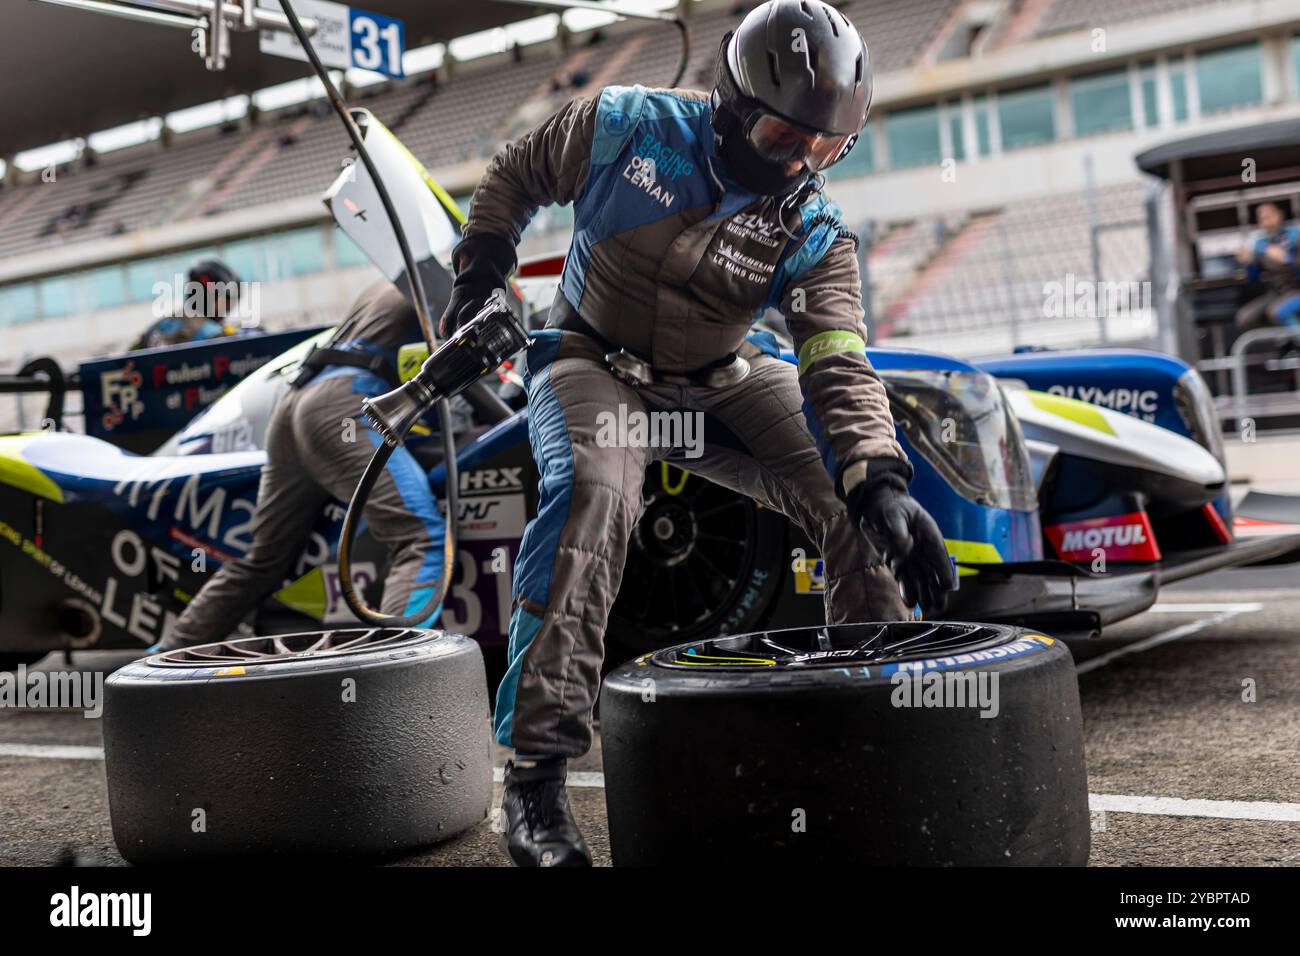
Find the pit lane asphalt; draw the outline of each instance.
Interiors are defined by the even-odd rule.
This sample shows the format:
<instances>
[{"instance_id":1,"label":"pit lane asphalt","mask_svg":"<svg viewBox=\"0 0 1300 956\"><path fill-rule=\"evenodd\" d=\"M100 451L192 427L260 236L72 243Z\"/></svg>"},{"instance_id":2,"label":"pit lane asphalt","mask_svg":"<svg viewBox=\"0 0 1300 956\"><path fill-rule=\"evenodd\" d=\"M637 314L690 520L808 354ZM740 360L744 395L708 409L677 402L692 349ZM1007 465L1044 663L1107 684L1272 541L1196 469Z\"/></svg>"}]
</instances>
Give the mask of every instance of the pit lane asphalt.
<instances>
[{"instance_id":1,"label":"pit lane asphalt","mask_svg":"<svg viewBox=\"0 0 1300 956\"><path fill-rule=\"evenodd\" d=\"M1091 865L1300 865L1300 576L1300 567L1225 571L1163 591L1158 609L1110 629L1103 638L1071 646L1079 666L1090 784L1094 808ZM0 865L124 864L111 838L105 788L100 721L85 719L78 713L0 709ZM610 863L598 738L593 752L569 767L582 773L569 796L598 864ZM392 862L396 865L505 865L491 820L463 835ZM1254 681L1256 701L1242 700L1245 681ZM506 753L494 748L494 764L502 767ZM1139 798L1176 798L1154 803ZM1178 800L1215 802L1186 805Z\"/></svg>"}]
</instances>

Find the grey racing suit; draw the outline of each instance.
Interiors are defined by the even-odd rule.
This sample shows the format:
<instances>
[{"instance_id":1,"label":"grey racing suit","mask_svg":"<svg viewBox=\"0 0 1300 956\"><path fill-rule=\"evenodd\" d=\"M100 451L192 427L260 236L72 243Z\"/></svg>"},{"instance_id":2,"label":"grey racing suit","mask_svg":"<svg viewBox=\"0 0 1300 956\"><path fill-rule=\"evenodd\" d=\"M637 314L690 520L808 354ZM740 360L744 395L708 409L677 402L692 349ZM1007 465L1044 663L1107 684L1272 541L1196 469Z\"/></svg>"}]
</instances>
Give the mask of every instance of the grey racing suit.
<instances>
[{"instance_id":1,"label":"grey racing suit","mask_svg":"<svg viewBox=\"0 0 1300 956\"><path fill-rule=\"evenodd\" d=\"M361 399L388 391L393 383L362 368L338 365L326 367L301 388L290 390L276 406L269 421L265 440L267 459L261 474L252 544L244 555L225 563L194 597L161 644L162 649L222 640L254 609L286 583L324 507L332 500L347 501L381 439L360 418ZM362 515L369 532L390 553L390 565L384 583L381 611L388 614L407 614L423 606L441 577L445 523L424 470L406 447L398 447L375 484ZM422 339L415 311L386 278L365 289L354 303L346 322L354 323L343 349L381 353L395 370L399 346ZM439 604L425 623L431 623L442 611Z\"/></svg>"},{"instance_id":2,"label":"grey racing suit","mask_svg":"<svg viewBox=\"0 0 1300 956\"><path fill-rule=\"evenodd\" d=\"M827 560L827 620L901 619L910 616L888 571L878 566L836 493L863 479L871 462L896 461L911 475L896 439L884 387L866 359L855 244L840 227L838 209L810 184L783 199L755 195L729 180L714 152L707 93L610 87L593 100L576 100L494 157L472 200L465 236L490 235L515 243L539 204L574 203L575 229L551 319L529 348L527 370L531 443L541 475L539 513L525 533L515 571L508 669L498 693L495 722L498 741L528 753L578 755L590 746L590 715L598 687L606 620L620 583L628 538L639 517L645 465L667 454L663 448L616 446L601 439L604 413L700 412L736 440L709 445L685 468L779 510L804 528ZM753 321L767 306L782 309L796 343L798 369L747 338ZM655 383L636 388L611 374L603 356L621 348L652 365ZM752 363L748 378L720 386L706 374L738 353Z\"/></svg>"}]
</instances>

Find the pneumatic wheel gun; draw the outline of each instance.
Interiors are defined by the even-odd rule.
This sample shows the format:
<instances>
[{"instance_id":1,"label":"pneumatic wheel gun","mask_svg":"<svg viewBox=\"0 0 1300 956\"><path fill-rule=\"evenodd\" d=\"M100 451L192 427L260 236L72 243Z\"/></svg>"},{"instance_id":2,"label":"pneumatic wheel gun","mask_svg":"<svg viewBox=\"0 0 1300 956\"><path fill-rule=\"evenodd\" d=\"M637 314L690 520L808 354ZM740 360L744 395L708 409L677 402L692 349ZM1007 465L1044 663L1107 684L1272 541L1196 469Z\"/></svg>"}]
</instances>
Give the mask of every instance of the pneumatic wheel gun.
<instances>
[{"instance_id":1,"label":"pneumatic wheel gun","mask_svg":"<svg viewBox=\"0 0 1300 956\"><path fill-rule=\"evenodd\" d=\"M428 357L415 377L388 393L362 401L362 412L388 445L400 445L411 428L438 400L452 398L501 366L503 362L528 344L528 335L515 316L497 296L471 319L463 325Z\"/></svg>"}]
</instances>

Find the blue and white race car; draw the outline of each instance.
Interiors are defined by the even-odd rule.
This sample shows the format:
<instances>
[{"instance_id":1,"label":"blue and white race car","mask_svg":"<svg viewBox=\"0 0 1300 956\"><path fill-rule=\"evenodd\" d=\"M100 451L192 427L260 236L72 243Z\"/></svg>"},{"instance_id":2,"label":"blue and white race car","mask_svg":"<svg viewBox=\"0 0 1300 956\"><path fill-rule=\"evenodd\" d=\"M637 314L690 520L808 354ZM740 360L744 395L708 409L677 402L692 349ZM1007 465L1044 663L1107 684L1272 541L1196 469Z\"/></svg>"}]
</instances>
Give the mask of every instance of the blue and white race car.
<instances>
[{"instance_id":1,"label":"blue and white race car","mask_svg":"<svg viewBox=\"0 0 1300 956\"><path fill-rule=\"evenodd\" d=\"M1021 623L1064 637L1089 634L1152 605L1162 584L1227 566L1300 559L1300 500L1251 493L1233 502L1212 401L1199 374L1177 358L1142 351L1027 352L976 365L937 353L871 348L868 355L887 386L900 441L915 466L912 492L938 521L960 574L945 615L955 620ZM135 455L95 436L56 431L0 436L0 655L34 655L69 647L140 648L153 644L215 568L250 546L266 422L308 349L327 330L268 360L149 455ZM624 578L607 630L610 663L659 647L730 633L818 623L822 617L823 564L806 537L783 517L669 462L653 464L645 476L645 513L632 537ZM441 622L488 645L504 643L513 594L511 572L524 527L537 508L537 480L515 376L504 374L502 387L515 401L488 403L476 427L458 443L457 559ZM413 240L436 273L456 239L455 205L393 136L364 111L355 111ZM290 579L260 612L259 629L353 622L343 598L336 558L344 503L325 507ZM401 270L391 234L380 220L345 213L369 199L367 177L356 170L341 175L325 198L340 224L387 275ZM354 552L353 581L373 605L383 582L385 552L362 535ZM520 266L518 283L526 301L544 302L564 259L555 256ZM445 500L445 473L435 449L418 449L438 500ZM138 375L137 398L161 383ZM227 348L219 339L186 350ZM413 373L420 356L402 364Z\"/></svg>"},{"instance_id":2,"label":"blue and white race car","mask_svg":"<svg viewBox=\"0 0 1300 956\"><path fill-rule=\"evenodd\" d=\"M1036 352L975 365L933 353L874 348L869 356L887 385L901 442L915 466L914 494L938 521L960 570L960 585L945 614L952 619L1025 623L1058 635L1087 634L1151 606L1162 584L1225 566L1300 559L1300 510L1294 500L1251 493L1234 505L1208 395L1197 373L1175 358L1144 352ZM150 455L133 455L99 438L61 431L0 436L0 654L35 654L64 647L142 648L156 641L210 573L250 544L266 420L309 345L308 339L260 368ZM805 537L783 517L668 462L652 465L645 478L646 512L635 532L608 634L612 658L720 633L813 623L821 620L822 563ZM441 623L490 644L504 642L512 593L511 568L526 521L535 513L537 474L528 449L526 407L481 424L461 441L458 559ZM292 578L263 610L262 626L306 626L304 617L329 624L353 621L341 597L335 553L344 505L325 507ZM383 552L362 536L354 568L355 581L373 601L384 577ZM442 500L444 471L430 450L430 485Z\"/></svg>"}]
</instances>

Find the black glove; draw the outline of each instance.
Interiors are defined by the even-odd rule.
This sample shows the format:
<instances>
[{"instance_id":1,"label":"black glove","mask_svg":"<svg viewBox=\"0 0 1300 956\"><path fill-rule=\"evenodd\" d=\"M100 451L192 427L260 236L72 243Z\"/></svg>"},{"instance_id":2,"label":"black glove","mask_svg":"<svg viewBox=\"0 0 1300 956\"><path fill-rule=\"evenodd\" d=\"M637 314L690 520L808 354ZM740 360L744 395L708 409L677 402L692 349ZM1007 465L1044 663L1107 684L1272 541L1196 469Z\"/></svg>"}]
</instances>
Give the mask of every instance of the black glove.
<instances>
[{"instance_id":1,"label":"black glove","mask_svg":"<svg viewBox=\"0 0 1300 956\"><path fill-rule=\"evenodd\" d=\"M446 338L453 334L459 326L473 318L488 302L496 290L506 288L509 274L515 269L516 251L514 245L504 238L490 234L480 234L462 240L453 250L452 259L456 274L448 304L440 320L438 330L441 337Z\"/></svg>"},{"instance_id":2,"label":"black glove","mask_svg":"<svg viewBox=\"0 0 1300 956\"><path fill-rule=\"evenodd\" d=\"M907 483L910 465L889 458L869 461L867 478L854 486L845 499L850 515L900 583L904 600L910 607L919 603L926 618L941 613L946 602L946 592L956 586L955 575L942 534L933 519L908 492Z\"/></svg>"}]
</instances>

